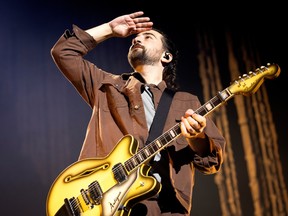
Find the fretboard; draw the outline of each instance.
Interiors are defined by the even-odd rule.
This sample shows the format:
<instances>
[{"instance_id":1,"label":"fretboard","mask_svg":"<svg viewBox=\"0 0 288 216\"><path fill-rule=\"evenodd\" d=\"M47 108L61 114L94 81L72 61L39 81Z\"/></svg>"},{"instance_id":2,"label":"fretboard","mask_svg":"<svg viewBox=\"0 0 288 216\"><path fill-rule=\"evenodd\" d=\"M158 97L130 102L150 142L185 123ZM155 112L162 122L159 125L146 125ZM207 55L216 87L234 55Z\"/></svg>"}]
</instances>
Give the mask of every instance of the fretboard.
<instances>
[{"instance_id":1,"label":"fretboard","mask_svg":"<svg viewBox=\"0 0 288 216\"><path fill-rule=\"evenodd\" d=\"M178 123L161 135L153 141L141 149L124 163L125 167L128 172L130 172L138 167L150 159L167 145L177 138L181 133L180 124ZM225 102L229 99L234 96L234 95L230 93L230 91L226 88L196 110L195 113L205 116L207 115Z\"/></svg>"}]
</instances>

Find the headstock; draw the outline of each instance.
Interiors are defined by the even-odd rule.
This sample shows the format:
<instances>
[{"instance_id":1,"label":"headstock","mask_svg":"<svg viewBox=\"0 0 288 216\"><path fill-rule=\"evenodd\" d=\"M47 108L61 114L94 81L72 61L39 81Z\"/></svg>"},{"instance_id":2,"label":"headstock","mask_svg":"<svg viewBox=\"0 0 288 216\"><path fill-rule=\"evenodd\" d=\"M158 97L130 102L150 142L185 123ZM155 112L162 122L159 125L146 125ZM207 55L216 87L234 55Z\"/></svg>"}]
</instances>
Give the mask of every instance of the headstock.
<instances>
[{"instance_id":1,"label":"headstock","mask_svg":"<svg viewBox=\"0 0 288 216\"><path fill-rule=\"evenodd\" d=\"M250 71L248 74L244 74L234 81L230 87L228 87L229 91L233 94L239 94L246 95L244 96L250 95L256 92L264 81L266 79L273 79L279 76L280 72L280 67L276 64L272 64L268 63L266 66L262 66L254 71Z\"/></svg>"}]
</instances>

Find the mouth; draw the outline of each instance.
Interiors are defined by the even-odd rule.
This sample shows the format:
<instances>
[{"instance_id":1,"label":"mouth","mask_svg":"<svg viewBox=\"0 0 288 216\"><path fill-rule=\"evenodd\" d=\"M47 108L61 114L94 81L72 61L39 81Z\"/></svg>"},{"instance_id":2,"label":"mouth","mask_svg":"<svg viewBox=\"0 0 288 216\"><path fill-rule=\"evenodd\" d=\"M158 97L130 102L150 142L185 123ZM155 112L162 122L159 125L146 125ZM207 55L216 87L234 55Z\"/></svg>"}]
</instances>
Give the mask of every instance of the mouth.
<instances>
[{"instance_id":1,"label":"mouth","mask_svg":"<svg viewBox=\"0 0 288 216\"><path fill-rule=\"evenodd\" d=\"M143 46L141 44L137 43L133 45L132 45L130 50L133 50L138 48L143 49Z\"/></svg>"}]
</instances>

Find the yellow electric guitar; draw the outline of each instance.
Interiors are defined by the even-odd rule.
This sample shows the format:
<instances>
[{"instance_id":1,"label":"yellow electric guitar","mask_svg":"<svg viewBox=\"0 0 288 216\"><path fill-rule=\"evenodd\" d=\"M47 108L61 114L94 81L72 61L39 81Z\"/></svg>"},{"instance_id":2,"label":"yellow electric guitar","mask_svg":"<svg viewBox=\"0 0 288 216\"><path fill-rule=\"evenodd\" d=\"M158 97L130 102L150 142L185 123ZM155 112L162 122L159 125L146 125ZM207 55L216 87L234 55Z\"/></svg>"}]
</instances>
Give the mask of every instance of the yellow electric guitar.
<instances>
[{"instance_id":1,"label":"yellow electric guitar","mask_svg":"<svg viewBox=\"0 0 288 216\"><path fill-rule=\"evenodd\" d=\"M120 216L129 215L132 207L138 202L158 194L161 189L161 185L153 177L148 174L150 167L147 165L149 160L179 136L181 132L179 124L177 124L143 148L138 150L138 141L131 135L127 135L121 138L110 154L103 158L94 158L81 160L74 163L61 172L52 185L47 196L46 211L47 216ZM279 76L280 72L280 67L276 64L268 64L242 76L228 87L220 92L214 97L199 108L195 112L204 116L208 114L237 94L241 94L245 96L255 93L261 85L265 79L273 79Z\"/></svg>"}]
</instances>

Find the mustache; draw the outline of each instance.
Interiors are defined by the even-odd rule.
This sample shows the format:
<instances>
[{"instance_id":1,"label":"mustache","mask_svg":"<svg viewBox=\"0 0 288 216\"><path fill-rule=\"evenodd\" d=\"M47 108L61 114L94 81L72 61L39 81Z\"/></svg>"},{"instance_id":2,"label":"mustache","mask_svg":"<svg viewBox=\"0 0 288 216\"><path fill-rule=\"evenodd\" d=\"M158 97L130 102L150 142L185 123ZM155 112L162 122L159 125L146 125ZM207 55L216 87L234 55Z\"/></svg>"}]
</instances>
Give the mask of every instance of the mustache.
<instances>
[{"instance_id":1,"label":"mustache","mask_svg":"<svg viewBox=\"0 0 288 216\"><path fill-rule=\"evenodd\" d=\"M143 50L144 46L143 46L139 43L137 43L133 44L130 48L130 50L131 50L135 48L142 48Z\"/></svg>"}]
</instances>

